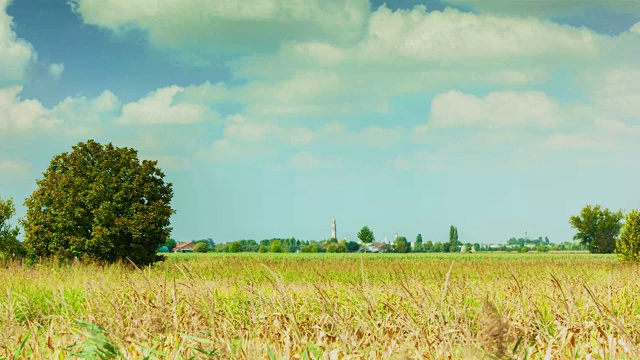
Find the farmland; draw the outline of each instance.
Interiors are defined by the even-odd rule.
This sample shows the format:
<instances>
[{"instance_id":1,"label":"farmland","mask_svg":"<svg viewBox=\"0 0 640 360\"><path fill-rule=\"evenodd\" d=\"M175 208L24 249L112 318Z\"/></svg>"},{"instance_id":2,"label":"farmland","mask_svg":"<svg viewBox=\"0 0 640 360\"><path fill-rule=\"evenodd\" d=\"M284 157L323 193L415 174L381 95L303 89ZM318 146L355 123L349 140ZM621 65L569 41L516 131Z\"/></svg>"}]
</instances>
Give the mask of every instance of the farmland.
<instances>
[{"instance_id":1,"label":"farmland","mask_svg":"<svg viewBox=\"0 0 640 360\"><path fill-rule=\"evenodd\" d=\"M640 358L640 266L621 263L612 255L522 253L518 254L200 254L170 255L165 262L137 269L127 265L111 265L42 263L29 266L11 262L0 269L0 333L0 357L59 359L75 355L95 359L101 351L107 358L205 358L210 355L226 358L254 359L265 358L369 358L520 358Z\"/></svg>"}]
</instances>

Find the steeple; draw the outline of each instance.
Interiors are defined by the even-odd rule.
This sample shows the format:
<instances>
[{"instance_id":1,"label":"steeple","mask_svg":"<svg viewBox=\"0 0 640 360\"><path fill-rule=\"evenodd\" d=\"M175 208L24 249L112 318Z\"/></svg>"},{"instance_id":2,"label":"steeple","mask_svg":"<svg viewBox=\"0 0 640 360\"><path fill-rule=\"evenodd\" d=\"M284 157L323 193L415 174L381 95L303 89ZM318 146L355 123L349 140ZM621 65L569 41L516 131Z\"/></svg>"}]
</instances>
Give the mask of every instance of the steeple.
<instances>
[{"instance_id":1,"label":"steeple","mask_svg":"<svg viewBox=\"0 0 640 360\"><path fill-rule=\"evenodd\" d=\"M336 222L334 217L332 221L331 233L331 237L337 239L337 235Z\"/></svg>"}]
</instances>

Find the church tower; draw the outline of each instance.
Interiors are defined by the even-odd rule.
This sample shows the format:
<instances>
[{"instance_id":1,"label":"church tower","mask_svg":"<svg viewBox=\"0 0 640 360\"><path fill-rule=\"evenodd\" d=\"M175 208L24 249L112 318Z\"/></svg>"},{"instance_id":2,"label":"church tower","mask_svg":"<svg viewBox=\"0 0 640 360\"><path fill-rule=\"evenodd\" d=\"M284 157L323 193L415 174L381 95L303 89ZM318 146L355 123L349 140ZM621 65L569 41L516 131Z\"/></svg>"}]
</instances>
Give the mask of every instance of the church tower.
<instances>
[{"instance_id":1,"label":"church tower","mask_svg":"<svg viewBox=\"0 0 640 360\"><path fill-rule=\"evenodd\" d=\"M333 218L331 230L331 237L337 239L337 235L336 224L335 218Z\"/></svg>"}]
</instances>

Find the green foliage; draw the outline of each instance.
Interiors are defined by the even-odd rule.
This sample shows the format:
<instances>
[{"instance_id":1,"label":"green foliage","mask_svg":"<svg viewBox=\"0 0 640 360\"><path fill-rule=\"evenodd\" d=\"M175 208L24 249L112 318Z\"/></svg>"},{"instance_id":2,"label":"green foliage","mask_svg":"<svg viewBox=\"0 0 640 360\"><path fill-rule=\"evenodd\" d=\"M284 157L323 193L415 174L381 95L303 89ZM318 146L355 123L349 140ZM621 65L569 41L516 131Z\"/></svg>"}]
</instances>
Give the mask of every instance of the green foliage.
<instances>
[{"instance_id":1,"label":"green foliage","mask_svg":"<svg viewBox=\"0 0 640 360\"><path fill-rule=\"evenodd\" d=\"M423 242L422 235L420 234L419 233L416 237L416 244L422 244Z\"/></svg>"},{"instance_id":2,"label":"green foliage","mask_svg":"<svg viewBox=\"0 0 640 360\"><path fill-rule=\"evenodd\" d=\"M623 215L621 211L616 212L612 212L608 209L601 209L600 205L592 206L588 205L581 211L580 215L575 216L571 216L569 221L571 226L578 231L574 236L574 240L579 240L582 244L586 245L591 253L613 253L616 246L616 238L620 232Z\"/></svg>"},{"instance_id":3,"label":"green foliage","mask_svg":"<svg viewBox=\"0 0 640 360\"><path fill-rule=\"evenodd\" d=\"M449 247L450 251L456 251L459 243L458 242L458 232L457 227L456 227L452 225L450 227L449 241L450 245Z\"/></svg>"},{"instance_id":4,"label":"green foliage","mask_svg":"<svg viewBox=\"0 0 640 360\"><path fill-rule=\"evenodd\" d=\"M229 251L229 244L221 243L222 244L217 244L213 249L214 252L223 253L228 253Z\"/></svg>"},{"instance_id":5,"label":"green foliage","mask_svg":"<svg viewBox=\"0 0 640 360\"><path fill-rule=\"evenodd\" d=\"M17 238L19 231L19 227L12 227L8 224L8 220L14 216L15 210L12 199L4 200L0 197L0 258L11 259L22 258L25 254L25 250L23 245Z\"/></svg>"},{"instance_id":6,"label":"green foliage","mask_svg":"<svg viewBox=\"0 0 640 360\"><path fill-rule=\"evenodd\" d=\"M539 252L549 252L549 247L544 245L541 245L536 248L536 250Z\"/></svg>"},{"instance_id":7,"label":"green foliage","mask_svg":"<svg viewBox=\"0 0 640 360\"><path fill-rule=\"evenodd\" d=\"M236 242L232 242L229 247L229 252L234 253L239 253L243 251L243 249L242 244L238 241L234 241Z\"/></svg>"},{"instance_id":8,"label":"green foliage","mask_svg":"<svg viewBox=\"0 0 640 360\"><path fill-rule=\"evenodd\" d=\"M622 228L619 238L617 239L615 252L622 261L640 261L640 211L636 210L632 210L625 218L625 223Z\"/></svg>"},{"instance_id":9,"label":"green foliage","mask_svg":"<svg viewBox=\"0 0 640 360\"><path fill-rule=\"evenodd\" d=\"M202 253L206 253L210 251L211 250L210 246L206 243L202 242L199 242L194 245L193 250L195 252Z\"/></svg>"},{"instance_id":10,"label":"green foliage","mask_svg":"<svg viewBox=\"0 0 640 360\"><path fill-rule=\"evenodd\" d=\"M410 252L411 248L410 245L407 240L405 236L400 236L395 239L394 244L394 251L398 253L406 253Z\"/></svg>"},{"instance_id":11,"label":"green foliage","mask_svg":"<svg viewBox=\"0 0 640 360\"><path fill-rule=\"evenodd\" d=\"M276 253L280 253L284 252L284 250L279 240L272 240L270 244L270 252Z\"/></svg>"},{"instance_id":12,"label":"green foliage","mask_svg":"<svg viewBox=\"0 0 640 360\"><path fill-rule=\"evenodd\" d=\"M357 236L359 240L363 243L367 244L371 243L375 241L375 237L373 233L368 227L369 226L365 226L358 232Z\"/></svg>"},{"instance_id":13,"label":"green foliage","mask_svg":"<svg viewBox=\"0 0 640 360\"><path fill-rule=\"evenodd\" d=\"M174 212L170 205L173 194L172 185L163 181L164 175L157 166L157 161L139 160L135 149L114 147L111 143L104 146L91 140L73 147L73 151L55 156L41 179L37 181L38 188L25 202L27 209L26 220L22 221L25 231L25 246L30 256L37 257L48 257L55 256L65 259L84 257L106 262L129 259L137 264L148 264L158 260L157 249L167 241L171 230L169 218Z\"/></svg>"},{"instance_id":14,"label":"green foliage","mask_svg":"<svg viewBox=\"0 0 640 360\"><path fill-rule=\"evenodd\" d=\"M520 246L519 248L518 246L517 252L520 253L525 253L529 251L528 247L524 246Z\"/></svg>"},{"instance_id":15,"label":"green foliage","mask_svg":"<svg viewBox=\"0 0 640 360\"><path fill-rule=\"evenodd\" d=\"M360 250L360 245L358 242L352 241L350 241L345 243L345 246L348 252L356 252Z\"/></svg>"},{"instance_id":16,"label":"green foliage","mask_svg":"<svg viewBox=\"0 0 640 360\"><path fill-rule=\"evenodd\" d=\"M169 238L165 243L164 245L170 250L168 251L173 251L173 250L177 245L177 243L175 239Z\"/></svg>"},{"instance_id":17,"label":"green foliage","mask_svg":"<svg viewBox=\"0 0 640 360\"><path fill-rule=\"evenodd\" d=\"M429 240L425 243L424 243L421 250L425 252L429 252L433 251L434 245L432 241L430 240Z\"/></svg>"},{"instance_id":18,"label":"green foliage","mask_svg":"<svg viewBox=\"0 0 640 360\"><path fill-rule=\"evenodd\" d=\"M260 245L259 250L258 252L261 253L265 253L269 252L269 247L265 245Z\"/></svg>"},{"instance_id":19,"label":"green foliage","mask_svg":"<svg viewBox=\"0 0 640 360\"><path fill-rule=\"evenodd\" d=\"M344 239L337 242L331 242L327 248L327 252L330 253L345 253L347 252L346 239L345 241Z\"/></svg>"}]
</instances>

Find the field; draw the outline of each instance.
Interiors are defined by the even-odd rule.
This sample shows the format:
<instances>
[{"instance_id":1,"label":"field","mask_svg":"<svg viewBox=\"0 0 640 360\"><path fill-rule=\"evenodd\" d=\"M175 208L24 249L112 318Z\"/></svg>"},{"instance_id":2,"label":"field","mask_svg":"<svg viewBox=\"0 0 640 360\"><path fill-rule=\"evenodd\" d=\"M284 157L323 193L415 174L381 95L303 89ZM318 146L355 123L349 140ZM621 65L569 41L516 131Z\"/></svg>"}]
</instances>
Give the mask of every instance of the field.
<instances>
[{"instance_id":1,"label":"field","mask_svg":"<svg viewBox=\"0 0 640 360\"><path fill-rule=\"evenodd\" d=\"M619 263L615 257L580 254L478 254L242 254L238 255L206 254L171 255L165 262L138 270L123 265L103 266L87 264L39 264L32 266L8 264L0 268L0 334L0 358L59 359L75 356L86 358L168 359L187 358L290 359L324 358L328 359L487 358L590 358L602 359L640 358L640 266Z\"/></svg>"}]
</instances>

